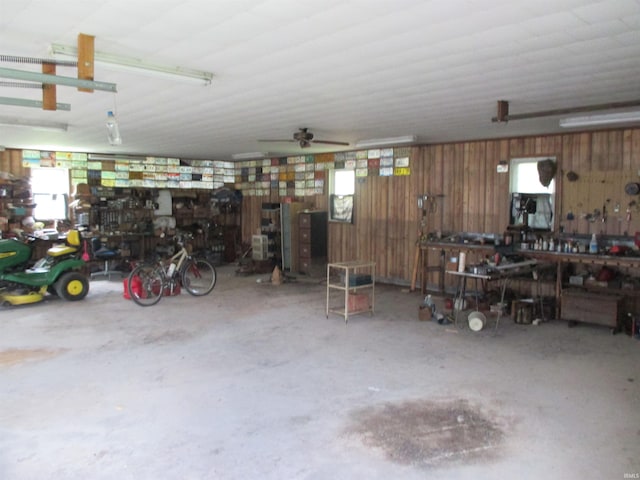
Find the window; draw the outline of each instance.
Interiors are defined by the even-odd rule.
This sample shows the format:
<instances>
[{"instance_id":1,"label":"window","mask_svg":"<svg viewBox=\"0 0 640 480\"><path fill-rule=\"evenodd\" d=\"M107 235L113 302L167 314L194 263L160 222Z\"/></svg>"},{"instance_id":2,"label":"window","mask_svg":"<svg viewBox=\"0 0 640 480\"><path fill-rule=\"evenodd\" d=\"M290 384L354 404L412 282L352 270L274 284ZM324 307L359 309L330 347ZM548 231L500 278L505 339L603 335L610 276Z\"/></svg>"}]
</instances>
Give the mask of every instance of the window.
<instances>
[{"instance_id":1,"label":"window","mask_svg":"<svg viewBox=\"0 0 640 480\"><path fill-rule=\"evenodd\" d=\"M34 217L36 221L56 220L66 220L68 217L69 178L67 169L49 168L32 168L30 180L33 198L36 205L34 212Z\"/></svg>"},{"instance_id":2,"label":"window","mask_svg":"<svg viewBox=\"0 0 640 480\"><path fill-rule=\"evenodd\" d=\"M546 187L541 180L542 175L550 176L548 171L541 173L539 162L545 167L551 162L555 166L556 159L547 157L533 158L515 158L511 160L510 169L510 225L516 225L520 224L535 230L553 230L553 225L555 194L555 180L550 178Z\"/></svg>"},{"instance_id":3,"label":"window","mask_svg":"<svg viewBox=\"0 0 640 480\"><path fill-rule=\"evenodd\" d=\"M555 189L555 181L553 178L547 188L543 186L539 178L538 165L538 161L546 160L547 156L543 158L519 158L511 160L510 172L510 191L521 193L554 193Z\"/></svg>"},{"instance_id":4,"label":"window","mask_svg":"<svg viewBox=\"0 0 640 480\"><path fill-rule=\"evenodd\" d=\"M353 223L353 215L355 184L355 170L331 170L329 177L329 220L337 222Z\"/></svg>"}]
</instances>

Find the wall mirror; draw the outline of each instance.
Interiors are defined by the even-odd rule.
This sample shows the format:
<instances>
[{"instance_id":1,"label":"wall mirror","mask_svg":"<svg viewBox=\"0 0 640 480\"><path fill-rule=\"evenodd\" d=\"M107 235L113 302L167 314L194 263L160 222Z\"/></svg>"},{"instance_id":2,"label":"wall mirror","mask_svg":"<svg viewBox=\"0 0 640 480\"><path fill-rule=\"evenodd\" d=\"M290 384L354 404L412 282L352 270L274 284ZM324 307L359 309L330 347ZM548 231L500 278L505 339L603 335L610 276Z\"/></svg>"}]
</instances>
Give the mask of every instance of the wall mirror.
<instances>
[{"instance_id":1,"label":"wall mirror","mask_svg":"<svg viewBox=\"0 0 640 480\"><path fill-rule=\"evenodd\" d=\"M510 217L509 226L531 231L553 231L555 218L555 180L557 169L557 158L552 156L534 157L512 158L510 162Z\"/></svg>"}]
</instances>

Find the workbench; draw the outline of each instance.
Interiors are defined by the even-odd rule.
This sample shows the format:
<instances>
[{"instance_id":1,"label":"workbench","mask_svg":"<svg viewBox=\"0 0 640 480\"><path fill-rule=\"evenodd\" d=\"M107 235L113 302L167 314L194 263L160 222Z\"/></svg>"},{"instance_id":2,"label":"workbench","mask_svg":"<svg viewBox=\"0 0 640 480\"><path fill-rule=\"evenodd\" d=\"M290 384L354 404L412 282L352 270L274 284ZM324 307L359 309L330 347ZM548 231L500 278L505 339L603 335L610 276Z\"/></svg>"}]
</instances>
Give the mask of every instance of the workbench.
<instances>
[{"instance_id":1,"label":"workbench","mask_svg":"<svg viewBox=\"0 0 640 480\"><path fill-rule=\"evenodd\" d=\"M540 264L547 264L556 270L555 279L548 287L553 289L555 300L555 319L562 319L562 291L569 285L563 285L563 269L569 264L578 264L596 267L606 266L627 271L634 275L640 274L640 257L591 254L515 249L512 253L528 260L536 260ZM427 242L421 245L421 272L422 294L426 291L427 276L429 272L438 272L438 287L435 291L445 293L445 273L452 273L446 266L446 260L450 257L458 257L461 252L465 252L467 256L467 265L477 264L480 259L492 256L495 252L495 247L491 244L482 245L446 242ZM627 298L630 312L640 311L640 292L636 290L613 289L604 287L598 288L589 287L589 290L597 293L618 295ZM436 262L429 263L429 251L438 252L438 258ZM485 281L492 279L479 279Z\"/></svg>"}]
</instances>

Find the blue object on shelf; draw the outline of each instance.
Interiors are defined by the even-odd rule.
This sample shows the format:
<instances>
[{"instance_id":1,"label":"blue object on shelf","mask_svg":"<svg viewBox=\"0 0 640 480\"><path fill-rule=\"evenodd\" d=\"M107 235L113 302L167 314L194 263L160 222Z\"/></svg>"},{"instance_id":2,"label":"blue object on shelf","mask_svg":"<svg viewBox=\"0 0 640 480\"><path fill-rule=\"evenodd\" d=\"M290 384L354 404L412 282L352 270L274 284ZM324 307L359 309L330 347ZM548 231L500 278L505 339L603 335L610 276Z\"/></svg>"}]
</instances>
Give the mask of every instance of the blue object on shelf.
<instances>
[{"instance_id":1,"label":"blue object on shelf","mask_svg":"<svg viewBox=\"0 0 640 480\"><path fill-rule=\"evenodd\" d=\"M358 286L367 285L372 283L372 276L368 274L355 274L357 275L353 275L349 276L349 287L353 287Z\"/></svg>"}]
</instances>

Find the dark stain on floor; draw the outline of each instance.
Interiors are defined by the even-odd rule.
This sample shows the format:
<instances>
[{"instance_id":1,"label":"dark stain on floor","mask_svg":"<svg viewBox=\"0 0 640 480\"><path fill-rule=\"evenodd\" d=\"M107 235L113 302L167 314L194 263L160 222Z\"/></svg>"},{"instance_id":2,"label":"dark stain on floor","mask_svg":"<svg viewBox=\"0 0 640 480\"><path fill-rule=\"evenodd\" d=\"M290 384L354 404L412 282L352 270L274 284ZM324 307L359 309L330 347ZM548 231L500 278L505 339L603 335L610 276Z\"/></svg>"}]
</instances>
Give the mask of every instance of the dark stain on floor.
<instances>
[{"instance_id":1,"label":"dark stain on floor","mask_svg":"<svg viewBox=\"0 0 640 480\"><path fill-rule=\"evenodd\" d=\"M505 435L498 419L483 413L480 407L471 404L466 400L459 399L448 401L409 401L398 404L389 403L379 406L369 407L352 412L347 434L357 436L364 445L382 451L388 459L403 464L427 467L435 467L492 461L498 458L504 445Z\"/></svg>"}]
</instances>

